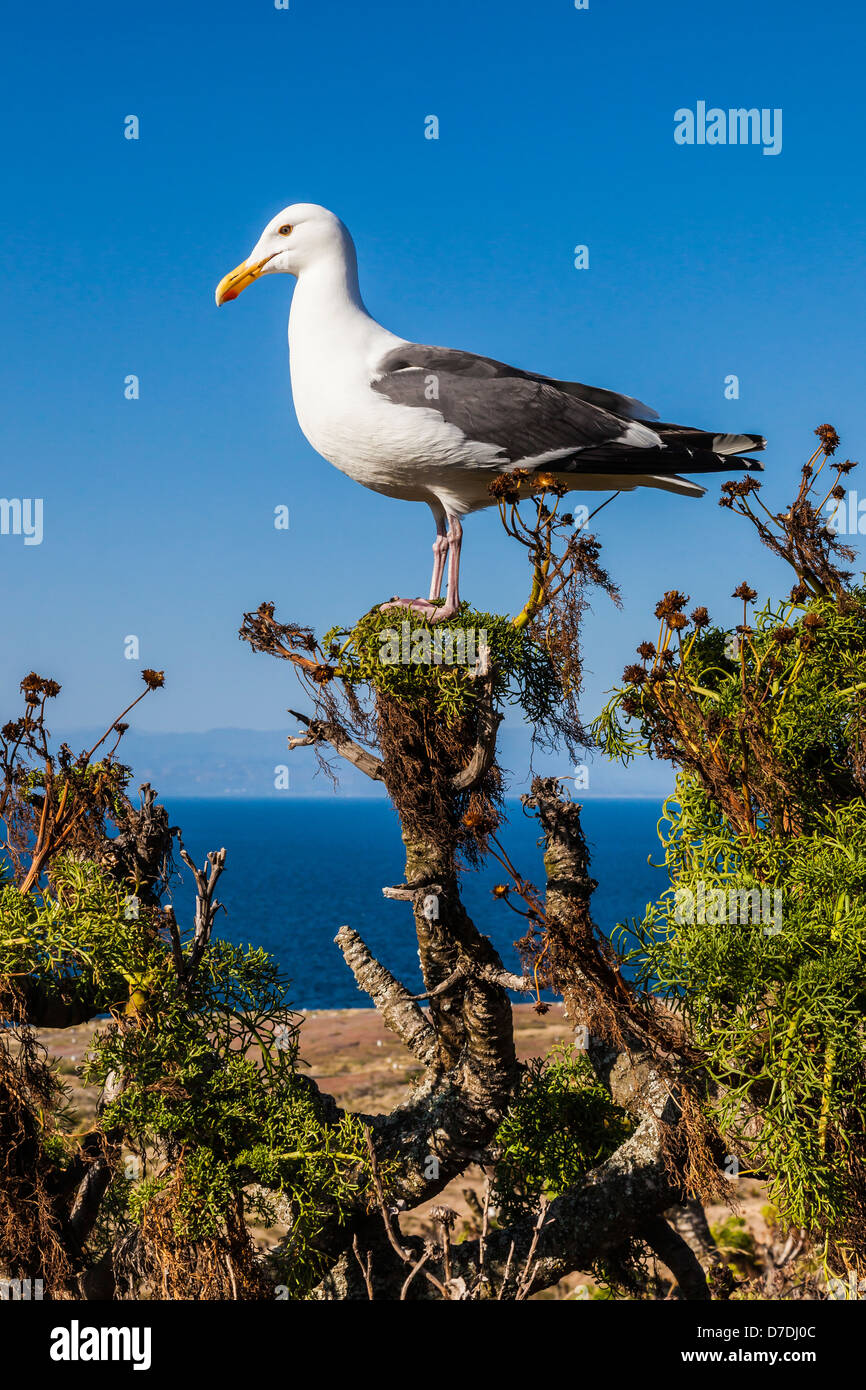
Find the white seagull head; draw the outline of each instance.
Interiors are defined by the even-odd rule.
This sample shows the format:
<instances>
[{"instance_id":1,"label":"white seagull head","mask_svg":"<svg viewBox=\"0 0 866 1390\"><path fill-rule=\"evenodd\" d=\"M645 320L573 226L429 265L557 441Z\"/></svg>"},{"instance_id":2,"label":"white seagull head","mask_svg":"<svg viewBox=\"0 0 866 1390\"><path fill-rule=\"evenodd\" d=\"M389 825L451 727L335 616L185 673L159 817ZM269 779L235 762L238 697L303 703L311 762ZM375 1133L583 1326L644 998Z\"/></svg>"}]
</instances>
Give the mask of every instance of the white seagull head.
<instances>
[{"instance_id":1,"label":"white seagull head","mask_svg":"<svg viewBox=\"0 0 866 1390\"><path fill-rule=\"evenodd\" d=\"M297 203L283 209L267 225L249 257L221 280L215 292L217 306L236 297L254 280L265 274L286 273L299 276L310 267L323 261L354 259L354 246L348 230L337 216L322 206L308 203Z\"/></svg>"}]
</instances>

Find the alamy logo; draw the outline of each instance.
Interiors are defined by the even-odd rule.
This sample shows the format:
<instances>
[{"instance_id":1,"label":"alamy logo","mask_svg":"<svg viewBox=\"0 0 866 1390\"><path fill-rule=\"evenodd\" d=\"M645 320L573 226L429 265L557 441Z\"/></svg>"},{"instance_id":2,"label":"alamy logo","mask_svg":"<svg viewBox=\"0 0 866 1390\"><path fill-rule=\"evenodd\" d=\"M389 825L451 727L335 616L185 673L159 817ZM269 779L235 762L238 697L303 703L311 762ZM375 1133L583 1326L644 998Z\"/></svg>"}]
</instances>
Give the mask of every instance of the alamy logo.
<instances>
[{"instance_id":1,"label":"alamy logo","mask_svg":"<svg viewBox=\"0 0 866 1390\"><path fill-rule=\"evenodd\" d=\"M489 651L486 629L435 627L432 632L427 627L412 627L409 621L402 621L399 632L394 628L384 629L380 635L379 660L384 665L460 665L474 667L478 673L485 674L488 668Z\"/></svg>"},{"instance_id":2,"label":"alamy logo","mask_svg":"<svg viewBox=\"0 0 866 1390\"><path fill-rule=\"evenodd\" d=\"M845 494L844 498L828 500L824 506L828 514L826 524L828 529L839 535L849 535L866 534L866 499L860 500L857 491L852 489Z\"/></svg>"},{"instance_id":3,"label":"alamy logo","mask_svg":"<svg viewBox=\"0 0 866 1390\"><path fill-rule=\"evenodd\" d=\"M42 1278L32 1279L13 1279L1 1278L0 1283L0 1301L19 1301L42 1300L44 1296L44 1284Z\"/></svg>"},{"instance_id":4,"label":"alamy logo","mask_svg":"<svg viewBox=\"0 0 866 1390\"><path fill-rule=\"evenodd\" d=\"M829 1278L827 1285L828 1291L828 1298L836 1300L851 1301L855 1300L859 1301L866 1297L866 1279L858 1279L854 1271L849 1271L847 1281L837 1276Z\"/></svg>"},{"instance_id":5,"label":"alamy logo","mask_svg":"<svg viewBox=\"0 0 866 1390\"><path fill-rule=\"evenodd\" d=\"M51 1333L50 1358L58 1362L91 1361L121 1361L132 1362L134 1370L148 1370L151 1364L151 1327L81 1327L78 1320L73 1319L68 1327L56 1326Z\"/></svg>"},{"instance_id":6,"label":"alamy logo","mask_svg":"<svg viewBox=\"0 0 866 1390\"><path fill-rule=\"evenodd\" d=\"M763 145L763 155L778 155L782 149L782 108L732 108L726 109L708 106L702 99L696 103L696 109L680 108L674 114L675 127L673 140L680 145Z\"/></svg>"},{"instance_id":7,"label":"alamy logo","mask_svg":"<svg viewBox=\"0 0 866 1390\"><path fill-rule=\"evenodd\" d=\"M43 498L0 498L0 535L4 536L8 535L23 536L25 545L40 545L43 539Z\"/></svg>"},{"instance_id":8,"label":"alamy logo","mask_svg":"<svg viewBox=\"0 0 866 1390\"><path fill-rule=\"evenodd\" d=\"M782 928L782 892L777 889L771 894L769 889L737 890L708 887L700 880L695 889L678 888L675 893L674 921L678 924L763 924L764 935L778 935Z\"/></svg>"}]
</instances>

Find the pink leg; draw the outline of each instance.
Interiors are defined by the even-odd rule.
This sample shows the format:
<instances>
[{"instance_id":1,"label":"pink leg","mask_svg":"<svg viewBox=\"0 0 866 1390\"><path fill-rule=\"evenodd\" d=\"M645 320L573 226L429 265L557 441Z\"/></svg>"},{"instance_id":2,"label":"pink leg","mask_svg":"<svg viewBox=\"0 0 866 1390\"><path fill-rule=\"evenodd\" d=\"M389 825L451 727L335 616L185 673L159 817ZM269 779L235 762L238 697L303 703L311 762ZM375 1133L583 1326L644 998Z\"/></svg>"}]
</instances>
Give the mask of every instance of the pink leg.
<instances>
[{"instance_id":1,"label":"pink leg","mask_svg":"<svg viewBox=\"0 0 866 1390\"><path fill-rule=\"evenodd\" d=\"M417 612L431 621L440 613L439 603L446 558L450 553L450 542L446 530L445 513L434 509L437 533L433 545L433 566L429 599L401 599L396 597L390 602L380 605L380 612L395 608Z\"/></svg>"},{"instance_id":2,"label":"pink leg","mask_svg":"<svg viewBox=\"0 0 866 1390\"><path fill-rule=\"evenodd\" d=\"M438 600L440 596L446 558L449 552L449 544L446 533L445 517L440 515L437 519L437 534L433 544L433 569L429 597L430 601Z\"/></svg>"},{"instance_id":3,"label":"pink leg","mask_svg":"<svg viewBox=\"0 0 866 1390\"><path fill-rule=\"evenodd\" d=\"M441 622L453 616L460 608L459 585L459 569L463 530L459 517L455 514L448 514L448 573L445 604L436 609L430 618L431 623Z\"/></svg>"}]
</instances>

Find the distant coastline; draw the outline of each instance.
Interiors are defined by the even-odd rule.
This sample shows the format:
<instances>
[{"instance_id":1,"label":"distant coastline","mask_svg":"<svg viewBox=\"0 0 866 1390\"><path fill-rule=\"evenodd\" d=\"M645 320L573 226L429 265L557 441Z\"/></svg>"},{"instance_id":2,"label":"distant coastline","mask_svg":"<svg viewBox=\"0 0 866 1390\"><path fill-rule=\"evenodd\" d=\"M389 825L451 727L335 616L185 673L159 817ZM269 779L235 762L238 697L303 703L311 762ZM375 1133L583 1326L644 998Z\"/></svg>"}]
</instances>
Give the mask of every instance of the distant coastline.
<instances>
[{"instance_id":1,"label":"distant coastline","mask_svg":"<svg viewBox=\"0 0 866 1390\"><path fill-rule=\"evenodd\" d=\"M340 764L336 791L310 748L288 752L286 738L298 731L295 720L284 727L270 730L223 728L190 732L143 731L131 726L118 748L119 759L133 769L133 789L147 780L162 797L247 801L310 798L321 800L349 799L382 800L386 795L384 788L345 763ZM643 757L626 768L598 757L589 763L589 785L576 793L580 801L618 799L663 800L674 787L670 769ZM500 736L500 764L506 776L507 799L514 799L529 787L533 772L567 779L575 774L566 757L537 753L532 757L530 728L520 724L504 724ZM91 747L105 729L73 727L54 731L73 748Z\"/></svg>"}]
</instances>

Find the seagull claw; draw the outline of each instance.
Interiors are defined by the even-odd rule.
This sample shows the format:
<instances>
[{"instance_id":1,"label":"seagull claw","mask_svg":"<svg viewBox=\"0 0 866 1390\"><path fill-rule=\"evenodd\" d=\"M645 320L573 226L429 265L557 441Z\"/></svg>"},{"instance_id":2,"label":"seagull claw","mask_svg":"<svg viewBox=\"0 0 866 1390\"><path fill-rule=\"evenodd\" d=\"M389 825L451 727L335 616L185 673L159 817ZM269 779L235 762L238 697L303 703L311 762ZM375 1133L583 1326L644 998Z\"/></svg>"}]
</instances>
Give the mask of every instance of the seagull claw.
<instances>
[{"instance_id":1,"label":"seagull claw","mask_svg":"<svg viewBox=\"0 0 866 1390\"><path fill-rule=\"evenodd\" d=\"M435 624L443 622L451 618L457 614L459 608L459 604L450 604L446 599L446 603L442 607L437 607L433 614L431 614L429 620L431 624Z\"/></svg>"},{"instance_id":2,"label":"seagull claw","mask_svg":"<svg viewBox=\"0 0 866 1390\"><path fill-rule=\"evenodd\" d=\"M432 623L441 621L443 616L447 617L452 616L454 609L447 609L447 603L443 606L441 601L432 601L419 598L413 599L403 599L395 596L391 601L380 605L379 611L385 612L391 609L398 608L408 612L416 612Z\"/></svg>"}]
</instances>

